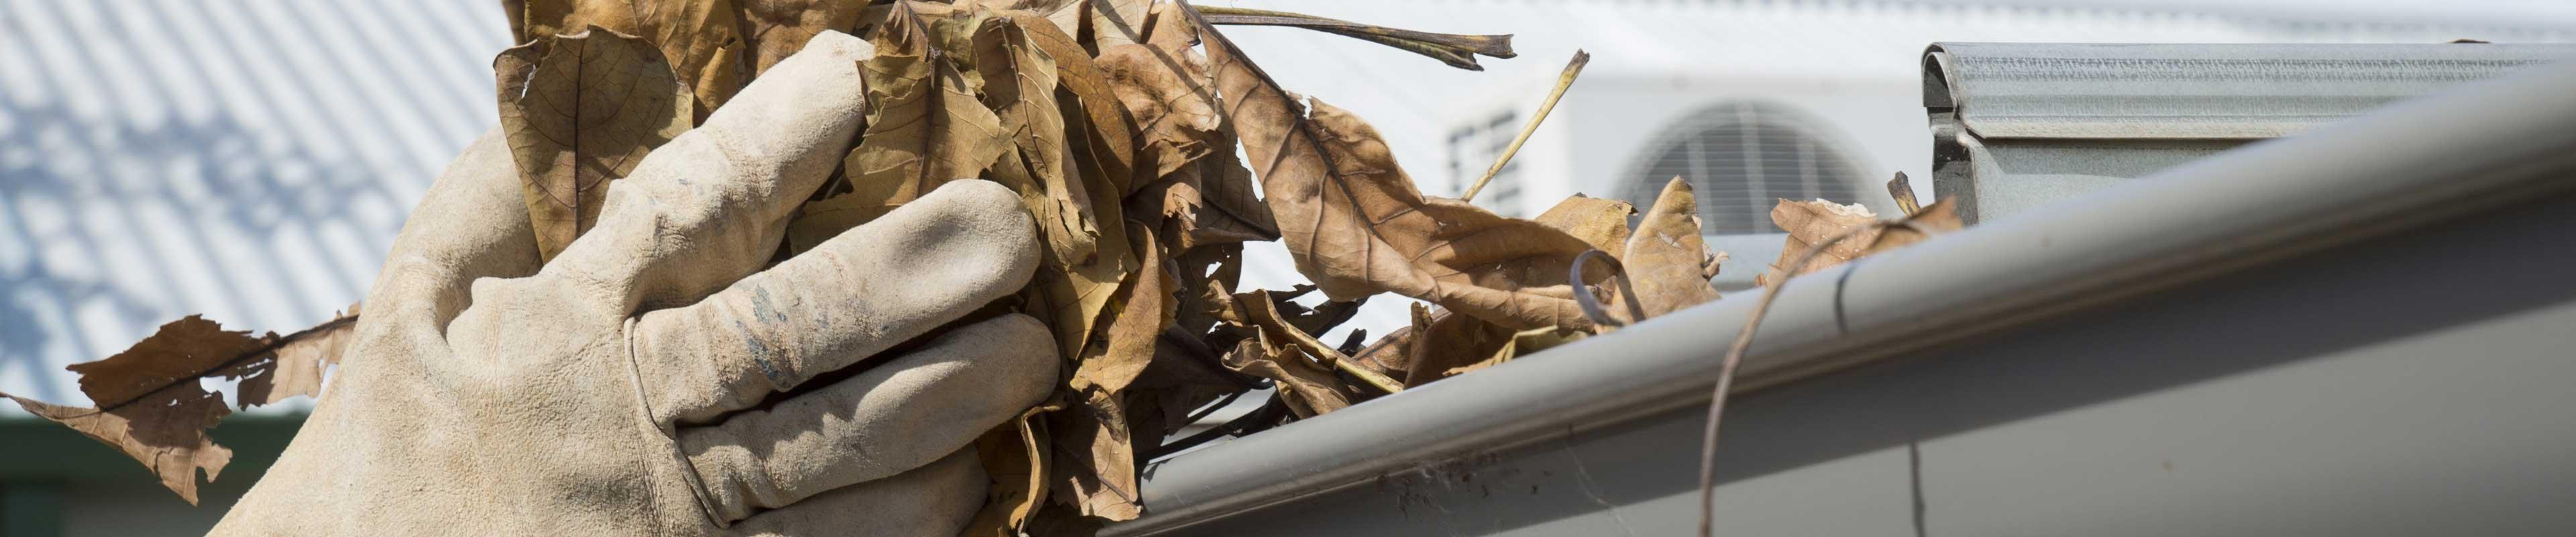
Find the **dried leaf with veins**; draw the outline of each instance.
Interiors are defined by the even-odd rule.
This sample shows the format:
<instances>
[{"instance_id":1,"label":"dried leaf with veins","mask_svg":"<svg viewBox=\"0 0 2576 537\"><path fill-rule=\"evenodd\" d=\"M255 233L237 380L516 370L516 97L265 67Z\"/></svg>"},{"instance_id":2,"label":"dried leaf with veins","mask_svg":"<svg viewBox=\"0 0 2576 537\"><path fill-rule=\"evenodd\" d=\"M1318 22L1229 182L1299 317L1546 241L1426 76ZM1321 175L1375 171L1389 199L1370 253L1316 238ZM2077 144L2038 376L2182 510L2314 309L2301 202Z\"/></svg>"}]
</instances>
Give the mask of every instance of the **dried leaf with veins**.
<instances>
[{"instance_id":1,"label":"dried leaf with veins","mask_svg":"<svg viewBox=\"0 0 2576 537\"><path fill-rule=\"evenodd\" d=\"M1080 33L1084 0L960 0L955 5L978 8L999 12L1019 11L1053 26L1063 35L1072 36ZM1056 53L1050 49L1050 54Z\"/></svg>"},{"instance_id":2,"label":"dried leaf with veins","mask_svg":"<svg viewBox=\"0 0 2576 537\"><path fill-rule=\"evenodd\" d=\"M1115 521L1132 520L1141 514L1142 507L1139 492L1132 432L1128 424L1123 396L1100 391L1083 392L1086 399L1068 409L1046 414L1056 460L1051 472L1056 482L1049 490L1057 503L1075 506L1081 514Z\"/></svg>"},{"instance_id":3,"label":"dried leaf with veins","mask_svg":"<svg viewBox=\"0 0 2576 537\"><path fill-rule=\"evenodd\" d=\"M542 259L550 259L596 222L610 181L625 176L647 153L686 130L691 123L691 98L657 48L643 39L614 33L594 26L580 35L546 36L504 51L495 59L500 125L512 151Z\"/></svg>"},{"instance_id":4,"label":"dried leaf with veins","mask_svg":"<svg viewBox=\"0 0 2576 537\"><path fill-rule=\"evenodd\" d=\"M936 47L928 25L909 3L898 3L887 23L871 39L876 55L859 63L868 98L867 126L857 147L845 157L843 173L850 191L807 206L807 216L790 224L790 244L806 248L849 228L840 224L865 223L952 180L975 178L1013 145L997 116L977 99L974 89L956 66L946 59L949 53Z\"/></svg>"},{"instance_id":5,"label":"dried leaf with veins","mask_svg":"<svg viewBox=\"0 0 2576 537\"><path fill-rule=\"evenodd\" d=\"M524 25L518 27L520 43L595 25L618 33L638 36L656 44L694 96L694 122L700 122L742 88L751 75L737 18L740 14L729 0L673 0L651 1L609 0L532 0L524 4Z\"/></svg>"},{"instance_id":6,"label":"dried leaf with veins","mask_svg":"<svg viewBox=\"0 0 2576 537\"><path fill-rule=\"evenodd\" d=\"M1043 414L1063 409L1057 405L1042 405L1023 412L1019 417L992 430L977 439L972 446L989 479L985 504L960 533L961 537L1018 537L1046 500L1049 481L1050 443Z\"/></svg>"},{"instance_id":7,"label":"dried leaf with veins","mask_svg":"<svg viewBox=\"0 0 2576 537\"><path fill-rule=\"evenodd\" d=\"M752 74L763 73L778 62L802 49L811 38L825 30L854 31L866 17L869 0L734 0L739 2L739 19L744 39L748 42Z\"/></svg>"},{"instance_id":8,"label":"dried leaf with veins","mask_svg":"<svg viewBox=\"0 0 2576 537\"><path fill-rule=\"evenodd\" d=\"M1086 5L1085 29L1093 51L1104 51L1110 47L1144 41L1146 33L1145 24L1153 0L1082 0Z\"/></svg>"},{"instance_id":9,"label":"dried leaf with veins","mask_svg":"<svg viewBox=\"0 0 2576 537\"><path fill-rule=\"evenodd\" d=\"M1181 55L1144 44L1125 44L1106 48L1094 61L1128 113L1137 123L1139 150L1137 171L1140 182L1165 177L1218 149L1220 121L1214 96L1208 89L1205 61L1193 54Z\"/></svg>"},{"instance_id":10,"label":"dried leaf with veins","mask_svg":"<svg viewBox=\"0 0 2576 537\"><path fill-rule=\"evenodd\" d=\"M994 169L1006 177L1018 179L1017 184L1008 184L1022 195L1023 203L1040 222L1042 238L1062 267L1092 258L1099 233L1090 198L1068 154L1069 144L1065 136L1066 123L1057 101L1059 73L1052 58L1030 43L1029 31L1018 21L1007 18L985 18L975 37L977 67L985 81L984 103L995 112L1002 130L1009 133L1016 149L1004 151Z\"/></svg>"},{"instance_id":11,"label":"dried leaf with veins","mask_svg":"<svg viewBox=\"0 0 2576 537\"><path fill-rule=\"evenodd\" d=\"M1205 245L1276 240L1280 234L1269 209L1253 191L1252 174L1231 151L1219 151L1199 159L1190 165L1144 186L1134 196L1136 204L1153 204L1160 207L1158 231L1177 248L1186 250ZM1230 149L1233 145L1229 138L1215 147Z\"/></svg>"},{"instance_id":12,"label":"dried leaf with veins","mask_svg":"<svg viewBox=\"0 0 2576 537\"><path fill-rule=\"evenodd\" d=\"M296 395L319 395L322 371L343 355L358 317L355 305L350 312L316 327L283 337L270 333L255 337L246 332L223 330L219 324L194 315L169 323L128 349L108 358L66 367L81 376L79 385L96 407L85 408L54 405L4 394L29 412L66 425L87 436L114 447L145 465L165 486L192 504L197 503L196 474L202 468L213 481L230 460L230 450L214 443L205 431L231 412L220 394L202 389L199 379L239 380L240 402L245 408L272 403Z\"/></svg>"},{"instance_id":13,"label":"dried leaf with veins","mask_svg":"<svg viewBox=\"0 0 2576 537\"><path fill-rule=\"evenodd\" d=\"M1709 280L1719 258L1711 255L1704 244L1696 200L1691 185L1678 176L1669 181L1640 222L1636 234L1628 240L1621 260L1644 313L1649 318L1720 298ZM1627 298L1615 296L1617 287L1607 286L1613 292L1603 300L1614 302ZM1610 307L1614 315L1626 315L1626 307ZM1625 319L1630 323L1643 319Z\"/></svg>"},{"instance_id":14,"label":"dried leaf with veins","mask_svg":"<svg viewBox=\"0 0 2576 537\"><path fill-rule=\"evenodd\" d=\"M129 457L141 462L168 488L193 505L198 504L196 474L202 468L211 483L231 460L231 450L213 442L204 432L229 412L219 395L200 391L194 394L173 393L178 396L155 401L162 404L129 405L104 413L97 409L53 405L2 393L28 412L69 427L84 435L117 448Z\"/></svg>"},{"instance_id":15,"label":"dried leaf with veins","mask_svg":"<svg viewBox=\"0 0 2576 537\"><path fill-rule=\"evenodd\" d=\"M1132 171L1135 133L1133 123L1122 111L1118 98L1098 70L1090 56L1068 32L1055 29L1036 15L1021 10L996 14L1016 23L1025 31L1029 45L1038 49L1055 62L1059 91L1071 95L1060 95L1057 100L1068 127L1068 138L1074 150L1072 155L1082 168L1095 169L1100 173L1124 183ZM1116 197L1093 190L1094 198Z\"/></svg>"},{"instance_id":16,"label":"dried leaf with veins","mask_svg":"<svg viewBox=\"0 0 2576 537\"><path fill-rule=\"evenodd\" d=\"M1623 258L1631 232L1629 221L1636 213L1634 206L1624 201L1589 197L1578 193L1563 200L1533 219L1537 223L1565 232L1616 258Z\"/></svg>"},{"instance_id":17,"label":"dried leaf with veins","mask_svg":"<svg viewBox=\"0 0 2576 537\"><path fill-rule=\"evenodd\" d=\"M1336 411L1362 400L1365 396L1339 379L1331 369L1306 360L1296 346L1274 340L1264 332L1243 340L1223 357L1226 366L1240 373L1274 380L1279 396L1287 403L1291 412L1301 419Z\"/></svg>"},{"instance_id":18,"label":"dried leaf with veins","mask_svg":"<svg viewBox=\"0 0 2576 537\"><path fill-rule=\"evenodd\" d=\"M1108 319L1091 344L1087 344L1072 377L1072 388L1079 390L1096 390L1119 394L1142 373L1154 359L1157 341L1165 329L1173 325L1178 307L1174 293L1179 286L1173 266L1150 232L1131 222L1127 233L1142 264L1117 291L1110 303L1121 306Z\"/></svg>"},{"instance_id":19,"label":"dried leaf with veins","mask_svg":"<svg viewBox=\"0 0 2576 537\"><path fill-rule=\"evenodd\" d=\"M1512 340L1514 331L1484 320L1450 311L1441 311L1427 316L1416 315L1407 351L1405 382L1409 386L1417 386L1445 379L1472 365L1489 360Z\"/></svg>"},{"instance_id":20,"label":"dried leaf with veins","mask_svg":"<svg viewBox=\"0 0 2576 537\"><path fill-rule=\"evenodd\" d=\"M1116 290L1129 273L1138 269L1138 258L1130 248L1119 246L1130 244L1126 225L1100 225L1099 247L1090 260L1074 263L1045 262L1032 283L1042 290L1053 311L1050 316L1054 319L1053 330L1064 356L1079 356ZM1101 167L1080 167L1087 192L1112 192L1121 187ZM1115 219L1122 213L1122 206L1116 197L1099 195L1093 199L1093 213ZM1078 130L1071 130L1066 135L1078 139L1088 137ZM1051 268L1064 264L1071 265L1061 271Z\"/></svg>"},{"instance_id":21,"label":"dried leaf with veins","mask_svg":"<svg viewBox=\"0 0 2576 537\"><path fill-rule=\"evenodd\" d=\"M1505 218L1461 201L1425 198L1401 170L1376 130L1349 113L1317 101L1312 118L1220 32L1201 24L1230 121L1237 130L1299 272L1314 280L1329 297L1346 300L1381 292L1404 294L1516 329L1550 326L1582 330L1591 326L1570 297L1566 274L1574 257L1591 248L1583 240L1532 221Z\"/></svg>"}]
</instances>

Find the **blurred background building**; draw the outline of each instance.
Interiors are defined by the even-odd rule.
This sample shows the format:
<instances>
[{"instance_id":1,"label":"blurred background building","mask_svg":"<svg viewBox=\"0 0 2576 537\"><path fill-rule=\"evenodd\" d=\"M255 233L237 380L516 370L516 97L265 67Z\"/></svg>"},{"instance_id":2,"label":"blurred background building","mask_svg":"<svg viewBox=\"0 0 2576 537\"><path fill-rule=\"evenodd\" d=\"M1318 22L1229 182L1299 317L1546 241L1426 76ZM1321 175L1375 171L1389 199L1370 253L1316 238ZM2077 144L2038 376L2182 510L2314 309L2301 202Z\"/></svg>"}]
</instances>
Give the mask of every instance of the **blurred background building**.
<instances>
[{"instance_id":1,"label":"blurred background building","mask_svg":"<svg viewBox=\"0 0 2576 537\"><path fill-rule=\"evenodd\" d=\"M499 8L483 3L364 0L83 2L56 0L0 0L0 391L66 404L87 404L63 366L112 355L169 320L200 313L238 329L291 330L319 322L363 295L405 214L449 157L495 122L489 59L510 42ZM1796 1L1215 0L1209 3L1287 10L1429 31L1516 34L1517 59L1486 61L1488 72L1466 72L1362 41L1280 27L1228 31L1290 90L1321 98L1371 120L1427 194L1457 196L1515 134L1578 46L1595 57L1561 107L1476 203L1509 215L1530 216L1573 193L1641 201L1677 174L1697 184L1711 234L1773 234L1766 214L1774 198L1822 198L1892 210L1881 183L1901 170L1929 197L1930 142L1921 106L1920 52L1932 41L2199 42L2561 42L2576 40L2576 5L2561 1L2246 0ZM230 419L215 433L237 456L196 507L163 490L135 462L59 427L0 404L0 535L173 535L202 533L257 476L293 432L301 411L292 404ZM1278 287L1298 280L1276 246L1251 253L1248 285ZM1725 275L1745 279L1775 255L1778 241L1718 241L1736 254ZM1378 299L1354 325L1381 334L1405 321L1403 301Z\"/></svg>"}]
</instances>

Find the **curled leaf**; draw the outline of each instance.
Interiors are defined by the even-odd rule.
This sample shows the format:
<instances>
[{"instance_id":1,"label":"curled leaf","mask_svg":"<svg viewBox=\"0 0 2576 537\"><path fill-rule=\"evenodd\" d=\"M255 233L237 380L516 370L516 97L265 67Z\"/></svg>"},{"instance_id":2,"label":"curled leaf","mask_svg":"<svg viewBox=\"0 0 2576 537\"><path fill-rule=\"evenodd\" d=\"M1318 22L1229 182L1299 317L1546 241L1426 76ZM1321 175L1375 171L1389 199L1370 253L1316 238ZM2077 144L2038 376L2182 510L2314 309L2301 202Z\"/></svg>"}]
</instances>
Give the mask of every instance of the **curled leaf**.
<instances>
[{"instance_id":1,"label":"curled leaf","mask_svg":"<svg viewBox=\"0 0 2576 537\"><path fill-rule=\"evenodd\" d=\"M1626 242L1625 255L1620 256L1645 315L1652 317L1720 298L1709 280L1717 259L1708 252L1701 236L1702 228L1692 187L1680 177L1674 177L1666 186L1640 222L1638 232Z\"/></svg>"},{"instance_id":2,"label":"curled leaf","mask_svg":"<svg viewBox=\"0 0 2576 537\"><path fill-rule=\"evenodd\" d=\"M1293 345L1276 342L1267 336L1258 335L1245 339L1223 357L1228 368L1241 373L1273 380L1281 397L1297 417L1306 418L1343 409L1364 398L1362 394L1337 378L1331 370L1304 359Z\"/></svg>"},{"instance_id":3,"label":"curled leaf","mask_svg":"<svg viewBox=\"0 0 2576 537\"><path fill-rule=\"evenodd\" d=\"M1460 201L1424 197L1400 168L1375 130L1353 115L1317 101L1313 117L1221 34L1201 23L1229 120L1236 129L1299 272L1313 279L1330 298L1349 300L1379 292L1393 292L1426 300L1512 328L1561 327L1580 330L1590 326L1563 286L1572 258L1591 248L1585 241L1533 221L1505 218Z\"/></svg>"},{"instance_id":4,"label":"curled leaf","mask_svg":"<svg viewBox=\"0 0 2576 537\"><path fill-rule=\"evenodd\" d=\"M1019 537L1047 498L1051 451L1043 414L1063 409L1060 405L1043 405L1023 412L1019 417L992 430L977 439L972 446L989 479L985 504L961 533L961 537Z\"/></svg>"}]
</instances>

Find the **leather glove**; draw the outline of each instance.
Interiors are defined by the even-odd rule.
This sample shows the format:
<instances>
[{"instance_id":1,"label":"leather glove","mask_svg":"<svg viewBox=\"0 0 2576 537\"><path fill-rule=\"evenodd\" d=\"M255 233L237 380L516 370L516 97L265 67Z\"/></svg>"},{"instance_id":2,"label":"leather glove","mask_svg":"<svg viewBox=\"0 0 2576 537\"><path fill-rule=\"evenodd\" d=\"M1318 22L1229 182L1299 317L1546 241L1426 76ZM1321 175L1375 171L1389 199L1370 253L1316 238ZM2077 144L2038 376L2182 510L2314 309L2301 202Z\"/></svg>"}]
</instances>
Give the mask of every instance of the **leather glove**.
<instances>
[{"instance_id":1,"label":"leather glove","mask_svg":"<svg viewBox=\"0 0 2576 537\"><path fill-rule=\"evenodd\" d=\"M859 127L865 102L857 62L873 54L865 41L829 31L758 79L706 123L658 148L610 188L597 225L541 267L507 146L493 133L477 141L443 173L400 234L372 291L347 358L303 428L275 466L224 518L215 534L294 535L593 535L801 534L954 535L978 509L987 484L970 441L1043 399L1059 374L1052 339L1040 322L1014 313L922 336L1024 286L1036 263L1033 224L1010 190L988 181L958 181L764 271L796 207L827 178Z\"/></svg>"}]
</instances>

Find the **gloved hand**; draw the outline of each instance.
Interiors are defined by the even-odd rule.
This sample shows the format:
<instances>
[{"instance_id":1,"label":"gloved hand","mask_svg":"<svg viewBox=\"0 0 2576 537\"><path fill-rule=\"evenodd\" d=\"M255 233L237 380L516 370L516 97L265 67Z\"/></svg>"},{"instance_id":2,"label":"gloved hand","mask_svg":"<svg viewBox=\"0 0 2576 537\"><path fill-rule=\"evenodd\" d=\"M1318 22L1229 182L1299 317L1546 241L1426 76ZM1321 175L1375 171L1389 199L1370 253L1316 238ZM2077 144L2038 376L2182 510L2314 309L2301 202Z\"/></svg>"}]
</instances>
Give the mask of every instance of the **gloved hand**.
<instances>
[{"instance_id":1,"label":"gloved hand","mask_svg":"<svg viewBox=\"0 0 2576 537\"><path fill-rule=\"evenodd\" d=\"M829 174L859 127L864 101L858 63L873 53L864 41L829 31L761 77L702 126L660 147L611 188L597 225L541 267L507 148L496 134L483 136L440 177L396 240L342 366L306 424L276 465L225 517L216 535L636 535L777 534L954 535L979 507L987 480L968 445L975 437L1040 401L1056 381L1058 362L1044 325L1014 313L951 329L895 356L875 356L1022 288L1034 269L1036 245L1031 219L1004 186L961 180L765 271L793 211Z\"/></svg>"}]
</instances>

